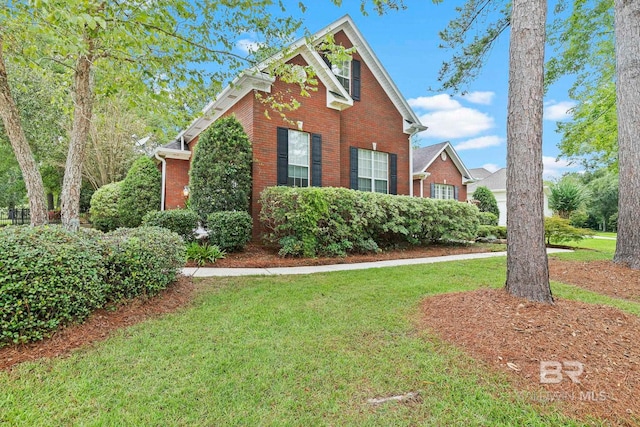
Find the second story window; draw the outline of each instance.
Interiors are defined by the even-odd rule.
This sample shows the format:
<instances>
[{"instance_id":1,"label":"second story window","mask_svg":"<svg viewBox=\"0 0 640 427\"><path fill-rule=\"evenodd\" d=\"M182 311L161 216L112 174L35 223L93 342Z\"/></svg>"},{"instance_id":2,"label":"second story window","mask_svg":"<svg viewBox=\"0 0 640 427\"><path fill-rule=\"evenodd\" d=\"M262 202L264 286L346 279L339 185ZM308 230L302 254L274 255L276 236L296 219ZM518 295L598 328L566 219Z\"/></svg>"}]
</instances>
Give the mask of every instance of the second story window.
<instances>
[{"instance_id":1,"label":"second story window","mask_svg":"<svg viewBox=\"0 0 640 427\"><path fill-rule=\"evenodd\" d=\"M352 92L351 91L351 61L342 61L338 63L331 64L331 68L333 73L344 88L348 93Z\"/></svg>"}]
</instances>

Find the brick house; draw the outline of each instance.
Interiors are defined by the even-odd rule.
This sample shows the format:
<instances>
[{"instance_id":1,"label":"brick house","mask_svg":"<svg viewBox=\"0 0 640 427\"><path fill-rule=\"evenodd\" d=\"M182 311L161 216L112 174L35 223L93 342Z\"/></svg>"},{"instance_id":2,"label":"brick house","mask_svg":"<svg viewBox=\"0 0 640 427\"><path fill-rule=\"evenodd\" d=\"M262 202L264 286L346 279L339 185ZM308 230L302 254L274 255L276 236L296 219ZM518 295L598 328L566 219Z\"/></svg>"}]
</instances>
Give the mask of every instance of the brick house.
<instances>
[{"instance_id":1,"label":"brick house","mask_svg":"<svg viewBox=\"0 0 640 427\"><path fill-rule=\"evenodd\" d=\"M474 181L473 177L449 142L442 143L414 149L413 154L413 196L442 199L453 199L463 201L467 201L467 184Z\"/></svg>"},{"instance_id":2,"label":"brick house","mask_svg":"<svg viewBox=\"0 0 640 427\"><path fill-rule=\"evenodd\" d=\"M258 202L261 193L266 187L279 185L343 187L394 194L412 194L412 163L411 136L425 129L348 15L310 37L298 41L291 46L287 57L277 56L243 73L206 106L201 115L171 143L157 149L154 154L162 171L162 209L184 208L189 180L188 173L199 134L219 118L234 113L252 142L253 154L251 213L256 221L260 207ZM310 97L298 98L301 105L297 110L287 113L287 119L265 117L265 104L256 98L256 93L283 93L300 89L272 77L264 72L272 60L283 60L288 63L313 67L318 81L317 89ZM336 43L348 48L354 46L356 50L351 61L331 65L314 47L328 34L333 34Z\"/></svg>"}]
</instances>

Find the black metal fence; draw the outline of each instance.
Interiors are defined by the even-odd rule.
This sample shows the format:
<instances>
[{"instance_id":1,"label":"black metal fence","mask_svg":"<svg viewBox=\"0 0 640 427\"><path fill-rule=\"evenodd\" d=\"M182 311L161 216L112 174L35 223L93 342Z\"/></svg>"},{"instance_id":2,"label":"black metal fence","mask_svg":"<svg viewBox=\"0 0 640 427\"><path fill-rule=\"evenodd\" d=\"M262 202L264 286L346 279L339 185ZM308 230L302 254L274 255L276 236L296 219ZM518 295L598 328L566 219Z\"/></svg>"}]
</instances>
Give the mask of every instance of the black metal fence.
<instances>
[{"instance_id":1,"label":"black metal fence","mask_svg":"<svg viewBox=\"0 0 640 427\"><path fill-rule=\"evenodd\" d=\"M30 210L27 208L15 208L6 210L4 209L0 209L0 226L7 225L17 225L30 224ZM59 211L49 211L48 214L49 223L55 224L56 223L60 223L60 215Z\"/></svg>"}]
</instances>

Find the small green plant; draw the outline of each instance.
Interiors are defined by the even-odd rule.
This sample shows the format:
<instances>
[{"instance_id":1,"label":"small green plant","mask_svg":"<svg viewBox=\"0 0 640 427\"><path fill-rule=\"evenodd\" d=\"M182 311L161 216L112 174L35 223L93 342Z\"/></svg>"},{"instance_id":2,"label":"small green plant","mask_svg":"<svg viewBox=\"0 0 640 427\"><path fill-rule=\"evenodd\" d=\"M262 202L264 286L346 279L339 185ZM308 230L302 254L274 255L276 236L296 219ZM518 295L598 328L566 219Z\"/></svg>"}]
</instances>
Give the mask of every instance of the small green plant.
<instances>
[{"instance_id":1,"label":"small green plant","mask_svg":"<svg viewBox=\"0 0 640 427\"><path fill-rule=\"evenodd\" d=\"M480 225L478 228L477 235L479 238L496 239L506 239L507 235L507 230L505 226Z\"/></svg>"},{"instance_id":2,"label":"small green plant","mask_svg":"<svg viewBox=\"0 0 640 427\"><path fill-rule=\"evenodd\" d=\"M200 244L197 242L193 242L187 246L186 252L188 261L191 261L195 263L199 266L203 266L209 263L215 263L217 260L225 258L226 252L222 250L216 245L209 245L208 243Z\"/></svg>"},{"instance_id":3,"label":"small green plant","mask_svg":"<svg viewBox=\"0 0 640 427\"><path fill-rule=\"evenodd\" d=\"M498 226L498 217L494 214L490 212L481 212L483 211L479 212L478 217L480 225L491 226Z\"/></svg>"},{"instance_id":4,"label":"small green plant","mask_svg":"<svg viewBox=\"0 0 640 427\"><path fill-rule=\"evenodd\" d=\"M588 230L578 228L571 226L570 221L567 219L561 218L558 216L545 218L545 238L547 245L550 245L552 241L555 243L568 242L573 241L578 242L591 234Z\"/></svg>"}]
</instances>

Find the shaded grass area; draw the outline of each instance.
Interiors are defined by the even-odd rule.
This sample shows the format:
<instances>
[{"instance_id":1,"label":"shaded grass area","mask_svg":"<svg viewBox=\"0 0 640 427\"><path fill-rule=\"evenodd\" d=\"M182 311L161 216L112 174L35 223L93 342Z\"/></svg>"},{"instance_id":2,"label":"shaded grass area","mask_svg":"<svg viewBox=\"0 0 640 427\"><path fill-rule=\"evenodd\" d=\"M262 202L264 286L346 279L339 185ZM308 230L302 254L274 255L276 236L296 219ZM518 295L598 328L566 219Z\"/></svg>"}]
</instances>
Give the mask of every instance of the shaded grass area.
<instances>
[{"instance_id":1,"label":"shaded grass area","mask_svg":"<svg viewBox=\"0 0 640 427\"><path fill-rule=\"evenodd\" d=\"M523 401L500 375L489 373L458 350L415 328L419 300L428 295L504 285L504 258L452 263L287 277L208 279L199 283L205 290L189 309L127 329L97 346L74 353L71 357L21 365L9 373L0 373L0 421L12 425L460 425L579 425L554 413L551 408L534 408ZM371 406L366 399L402 394L415 391L421 395L417 402Z\"/></svg>"},{"instance_id":2,"label":"shaded grass area","mask_svg":"<svg viewBox=\"0 0 640 427\"><path fill-rule=\"evenodd\" d=\"M615 252L616 244L615 240L596 239L590 238L586 238L576 243L576 241L566 245L576 251L573 253L561 253L549 255L551 257L566 260L584 261L605 260L612 260Z\"/></svg>"}]
</instances>

